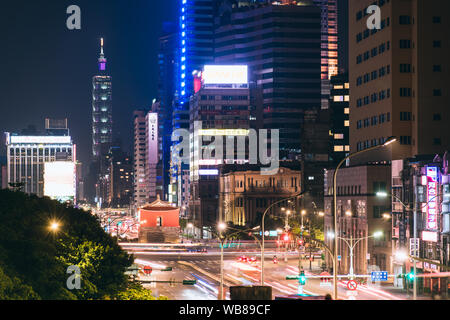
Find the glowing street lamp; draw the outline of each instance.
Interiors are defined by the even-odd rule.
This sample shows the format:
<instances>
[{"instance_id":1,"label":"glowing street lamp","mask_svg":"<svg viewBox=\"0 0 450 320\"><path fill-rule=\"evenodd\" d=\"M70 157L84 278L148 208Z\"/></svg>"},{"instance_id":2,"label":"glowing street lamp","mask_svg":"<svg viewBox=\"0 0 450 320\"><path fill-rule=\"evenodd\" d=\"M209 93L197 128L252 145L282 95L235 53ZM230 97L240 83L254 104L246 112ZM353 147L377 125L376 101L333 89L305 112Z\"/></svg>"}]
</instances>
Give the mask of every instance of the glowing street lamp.
<instances>
[{"instance_id":1,"label":"glowing street lamp","mask_svg":"<svg viewBox=\"0 0 450 320\"><path fill-rule=\"evenodd\" d=\"M337 174L340 168L347 160L360 154L388 146L397 140L397 137L390 137L382 144L375 146L362 150L350 154L343 159L339 163L334 171L333 178L333 205L334 225L334 229L336 233L338 226L337 211ZM336 236L334 242L334 254L333 265L334 299L337 300L338 298L337 264L338 248L338 241Z\"/></svg>"},{"instance_id":2,"label":"glowing street lamp","mask_svg":"<svg viewBox=\"0 0 450 320\"><path fill-rule=\"evenodd\" d=\"M59 230L60 226L58 222L54 221L51 222L49 227L52 232L57 232Z\"/></svg>"},{"instance_id":3,"label":"glowing street lamp","mask_svg":"<svg viewBox=\"0 0 450 320\"><path fill-rule=\"evenodd\" d=\"M224 231L227 227L225 223L222 222L218 224L218 230L220 231Z\"/></svg>"}]
</instances>

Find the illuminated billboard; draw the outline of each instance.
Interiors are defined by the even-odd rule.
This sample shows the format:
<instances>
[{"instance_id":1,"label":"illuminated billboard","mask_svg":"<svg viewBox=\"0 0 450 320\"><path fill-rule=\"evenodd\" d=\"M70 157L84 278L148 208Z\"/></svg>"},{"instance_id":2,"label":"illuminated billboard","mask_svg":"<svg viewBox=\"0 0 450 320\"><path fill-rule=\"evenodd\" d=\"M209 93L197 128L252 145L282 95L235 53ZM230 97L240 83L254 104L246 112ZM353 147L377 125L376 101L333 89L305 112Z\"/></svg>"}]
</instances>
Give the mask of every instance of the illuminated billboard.
<instances>
[{"instance_id":1,"label":"illuminated billboard","mask_svg":"<svg viewBox=\"0 0 450 320\"><path fill-rule=\"evenodd\" d=\"M202 74L203 82L205 84L248 84L248 67L245 65L205 65L204 70Z\"/></svg>"},{"instance_id":2,"label":"illuminated billboard","mask_svg":"<svg viewBox=\"0 0 450 320\"><path fill-rule=\"evenodd\" d=\"M44 165L44 195L56 200L62 201L73 200L75 196L75 166L74 162L62 161L58 161L56 162L46 162Z\"/></svg>"},{"instance_id":3,"label":"illuminated billboard","mask_svg":"<svg viewBox=\"0 0 450 320\"><path fill-rule=\"evenodd\" d=\"M199 169L198 172L200 176L215 176L219 175L219 170L217 169Z\"/></svg>"},{"instance_id":4,"label":"illuminated billboard","mask_svg":"<svg viewBox=\"0 0 450 320\"><path fill-rule=\"evenodd\" d=\"M438 167L427 167L427 201L428 205L427 212L426 228L429 230L437 230L438 204Z\"/></svg>"},{"instance_id":5,"label":"illuminated billboard","mask_svg":"<svg viewBox=\"0 0 450 320\"><path fill-rule=\"evenodd\" d=\"M437 232L423 231L422 234L422 239L423 241L436 242L438 241L438 234Z\"/></svg>"},{"instance_id":6,"label":"illuminated billboard","mask_svg":"<svg viewBox=\"0 0 450 320\"><path fill-rule=\"evenodd\" d=\"M71 144L71 137L69 136L10 136L10 144Z\"/></svg>"},{"instance_id":7,"label":"illuminated billboard","mask_svg":"<svg viewBox=\"0 0 450 320\"><path fill-rule=\"evenodd\" d=\"M198 131L198 135L201 136L248 136L250 131L247 129L199 129Z\"/></svg>"}]
</instances>

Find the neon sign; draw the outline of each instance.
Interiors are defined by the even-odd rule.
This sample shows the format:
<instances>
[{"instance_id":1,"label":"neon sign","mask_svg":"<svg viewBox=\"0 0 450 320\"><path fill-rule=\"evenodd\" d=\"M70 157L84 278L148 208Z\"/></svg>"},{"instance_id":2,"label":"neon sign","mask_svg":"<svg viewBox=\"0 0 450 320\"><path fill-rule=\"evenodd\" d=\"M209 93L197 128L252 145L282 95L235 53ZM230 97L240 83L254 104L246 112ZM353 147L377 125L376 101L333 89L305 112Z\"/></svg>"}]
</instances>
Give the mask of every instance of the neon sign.
<instances>
[{"instance_id":1,"label":"neon sign","mask_svg":"<svg viewBox=\"0 0 450 320\"><path fill-rule=\"evenodd\" d=\"M432 230L437 230L437 221L438 199L437 197L438 193L437 189L438 187L438 167L427 167L427 201L428 205L427 212L427 219L426 223L427 229Z\"/></svg>"}]
</instances>

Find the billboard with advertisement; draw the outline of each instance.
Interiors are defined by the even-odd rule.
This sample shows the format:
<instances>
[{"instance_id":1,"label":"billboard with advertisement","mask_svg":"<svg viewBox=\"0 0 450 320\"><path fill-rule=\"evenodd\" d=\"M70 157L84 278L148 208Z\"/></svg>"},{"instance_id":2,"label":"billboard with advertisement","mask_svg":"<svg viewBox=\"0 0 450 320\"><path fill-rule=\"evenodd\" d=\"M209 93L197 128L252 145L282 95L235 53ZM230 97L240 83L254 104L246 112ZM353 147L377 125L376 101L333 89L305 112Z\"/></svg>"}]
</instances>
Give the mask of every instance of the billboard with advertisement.
<instances>
[{"instance_id":1,"label":"billboard with advertisement","mask_svg":"<svg viewBox=\"0 0 450 320\"><path fill-rule=\"evenodd\" d=\"M426 228L429 230L437 230L438 226L437 224L438 214L438 167L427 167L427 176L426 174L427 180L427 211Z\"/></svg>"},{"instance_id":2,"label":"billboard with advertisement","mask_svg":"<svg viewBox=\"0 0 450 320\"><path fill-rule=\"evenodd\" d=\"M205 65L204 70L202 74L203 84L248 84L248 67L245 65Z\"/></svg>"},{"instance_id":3,"label":"billboard with advertisement","mask_svg":"<svg viewBox=\"0 0 450 320\"><path fill-rule=\"evenodd\" d=\"M44 165L44 195L56 200L63 201L73 201L75 194L76 189L75 186L75 163L68 161L59 161L55 162L46 162Z\"/></svg>"}]
</instances>

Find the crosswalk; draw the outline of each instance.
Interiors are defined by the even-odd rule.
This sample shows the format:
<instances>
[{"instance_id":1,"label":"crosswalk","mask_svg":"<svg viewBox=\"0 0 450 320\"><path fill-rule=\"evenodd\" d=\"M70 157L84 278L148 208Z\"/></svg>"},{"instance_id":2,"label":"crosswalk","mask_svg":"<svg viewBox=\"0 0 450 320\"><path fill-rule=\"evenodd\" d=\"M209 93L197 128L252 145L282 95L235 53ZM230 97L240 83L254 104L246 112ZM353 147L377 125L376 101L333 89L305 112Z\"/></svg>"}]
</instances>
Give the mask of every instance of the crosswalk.
<instances>
[{"instance_id":1,"label":"crosswalk","mask_svg":"<svg viewBox=\"0 0 450 320\"><path fill-rule=\"evenodd\" d=\"M173 260L151 260L135 259L135 263L142 265L146 265L150 266L156 270L156 269L168 267L176 267L178 266L178 262ZM220 261L212 260L187 260L185 261L198 266L202 268L207 269L212 269L216 268L220 265Z\"/></svg>"}]
</instances>

